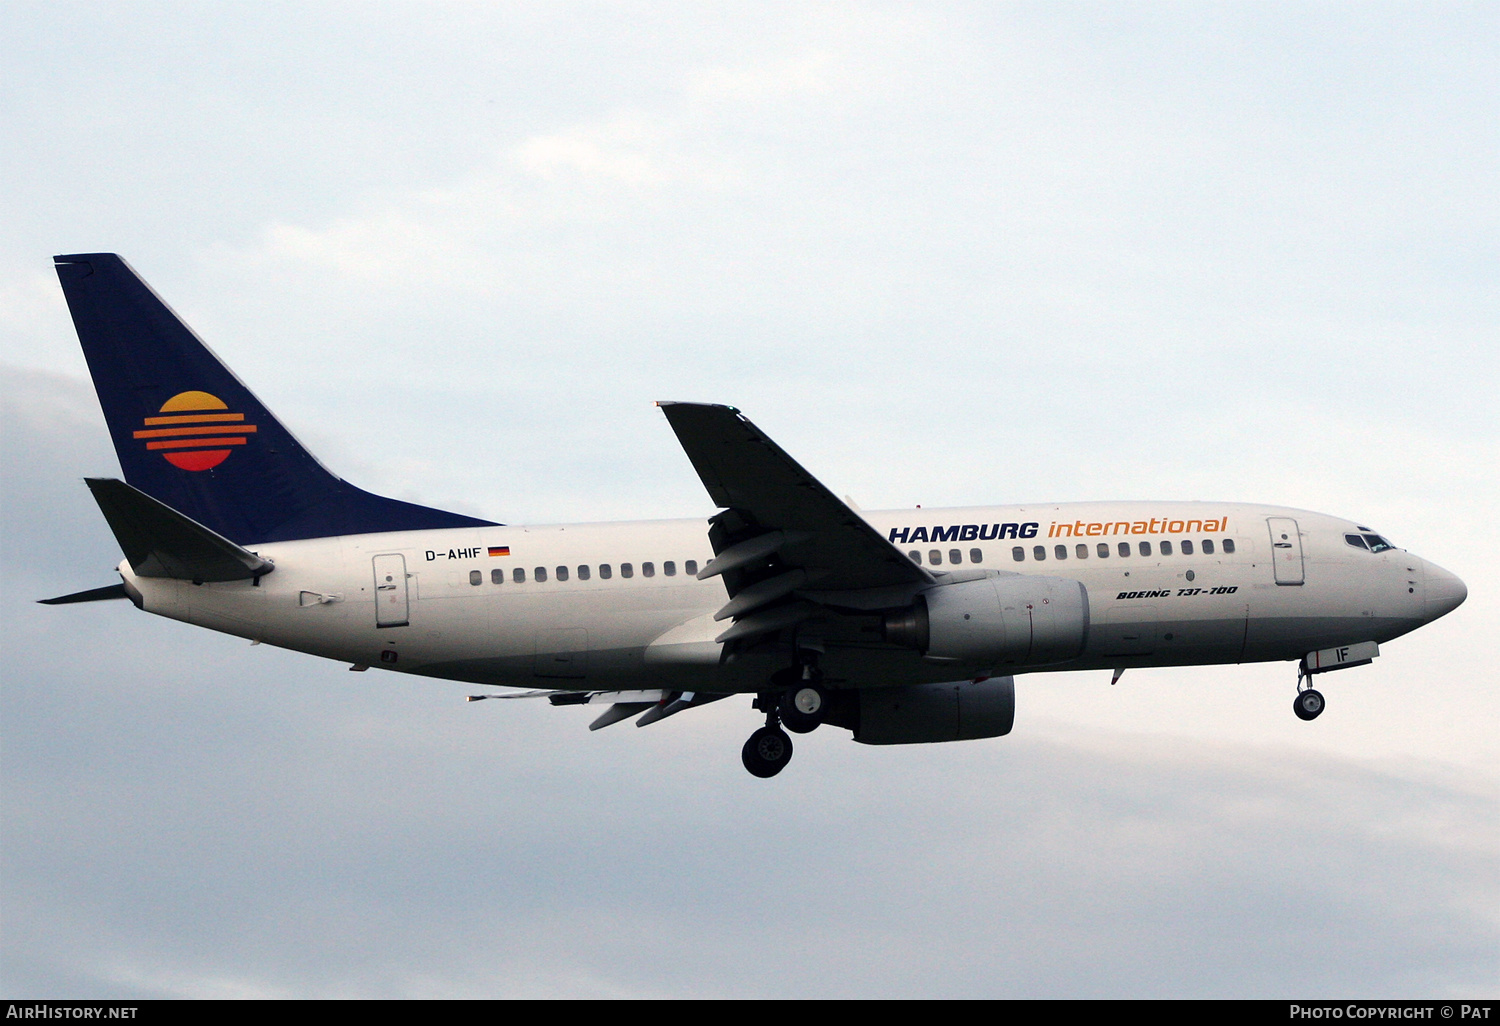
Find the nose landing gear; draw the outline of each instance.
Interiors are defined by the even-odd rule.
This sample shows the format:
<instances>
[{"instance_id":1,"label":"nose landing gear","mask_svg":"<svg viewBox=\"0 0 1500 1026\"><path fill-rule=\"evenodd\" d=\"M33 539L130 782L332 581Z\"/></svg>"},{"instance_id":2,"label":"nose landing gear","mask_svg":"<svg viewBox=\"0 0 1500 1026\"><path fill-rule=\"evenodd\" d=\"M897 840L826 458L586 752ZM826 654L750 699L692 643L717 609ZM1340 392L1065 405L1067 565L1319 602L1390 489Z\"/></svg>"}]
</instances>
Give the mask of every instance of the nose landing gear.
<instances>
[{"instance_id":1,"label":"nose landing gear","mask_svg":"<svg viewBox=\"0 0 1500 1026\"><path fill-rule=\"evenodd\" d=\"M1305 721L1311 721L1321 714L1325 706L1325 699L1319 691L1309 688L1298 693L1294 701L1294 712L1301 719Z\"/></svg>"},{"instance_id":2,"label":"nose landing gear","mask_svg":"<svg viewBox=\"0 0 1500 1026\"><path fill-rule=\"evenodd\" d=\"M1303 683L1309 676L1303 667L1299 666L1297 685L1297 692L1293 705L1295 716L1304 721L1310 721L1318 717L1324 710L1326 703L1323 695L1309 685L1305 689Z\"/></svg>"}]
</instances>

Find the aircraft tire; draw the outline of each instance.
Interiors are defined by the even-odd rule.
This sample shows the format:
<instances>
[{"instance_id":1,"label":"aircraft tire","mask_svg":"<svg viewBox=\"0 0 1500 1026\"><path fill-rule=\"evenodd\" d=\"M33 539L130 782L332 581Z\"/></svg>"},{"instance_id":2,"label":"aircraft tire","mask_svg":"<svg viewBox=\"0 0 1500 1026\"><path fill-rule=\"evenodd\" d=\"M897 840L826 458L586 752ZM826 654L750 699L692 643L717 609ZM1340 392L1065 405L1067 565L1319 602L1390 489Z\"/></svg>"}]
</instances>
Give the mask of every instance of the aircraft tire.
<instances>
[{"instance_id":1,"label":"aircraft tire","mask_svg":"<svg viewBox=\"0 0 1500 1026\"><path fill-rule=\"evenodd\" d=\"M1304 721L1311 721L1321 714L1326 704L1323 696L1317 690L1309 689L1298 693L1294 701L1294 711L1298 718Z\"/></svg>"},{"instance_id":2,"label":"aircraft tire","mask_svg":"<svg viewBox=\"0 0 1500 1026\"><path fill-rule=\"evenodd\" d=\"M777 727L767 726L756 730L747 741L742 751L742 760L745 767L752 775L762 778L770 778L779 773L790 760L793 750L791 739Z\"/></svg>"},{"instance_id":3,"label":"aircraft tire","mask_svg":"<svg viewBox=\"0 0 1500 1026\"><path fill-rule=\"evenodd\" d=\"M809 733L822 724L828 707L828 694L820 685L803 681L783 693L780 704L781 722L786 729L801 734Z\"/></svg>"}]
</instances>

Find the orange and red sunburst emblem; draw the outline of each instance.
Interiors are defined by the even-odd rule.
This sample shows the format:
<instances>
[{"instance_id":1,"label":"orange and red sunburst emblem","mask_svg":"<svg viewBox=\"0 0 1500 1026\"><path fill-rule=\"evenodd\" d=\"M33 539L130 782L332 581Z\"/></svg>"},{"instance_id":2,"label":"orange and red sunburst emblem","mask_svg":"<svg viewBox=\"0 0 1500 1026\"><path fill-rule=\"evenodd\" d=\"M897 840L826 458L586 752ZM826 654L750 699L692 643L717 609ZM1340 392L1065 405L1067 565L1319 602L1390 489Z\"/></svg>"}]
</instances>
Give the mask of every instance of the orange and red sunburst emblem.
<instances>
[{"instance_id":1,"label":"orange and red sunburst emblem","mask_svg":"<svg viewBox=\"0 0 1500 1026\"><path fill-rule=\"evenodd\" d=\"M144 417L145 428L134 432L134 438L146 441L147 451L160 451L168 462L184 470L201 471L216 467L230 455L232 446L246 445L248 435L257 432L257 426L243 423L245 414L227 412L228 406L218 397L202 391L186 391L173 396L160 407L161 416Z\"/></svg>"}]
</instances>

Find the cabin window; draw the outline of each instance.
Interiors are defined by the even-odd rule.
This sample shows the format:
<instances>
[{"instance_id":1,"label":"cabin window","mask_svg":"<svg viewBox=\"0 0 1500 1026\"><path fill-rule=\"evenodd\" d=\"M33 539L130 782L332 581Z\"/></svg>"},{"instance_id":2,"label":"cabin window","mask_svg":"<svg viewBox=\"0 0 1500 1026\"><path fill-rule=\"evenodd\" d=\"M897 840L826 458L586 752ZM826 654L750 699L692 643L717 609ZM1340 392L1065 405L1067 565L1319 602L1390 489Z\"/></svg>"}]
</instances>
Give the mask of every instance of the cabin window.
<instances>
[{"instance_id":1,"label":"cabin window","mask_svg":"<svg viewBox=\"0 0 1500 1026\"><path fill-rule=\"evenodd\" d=\"M982 562L983 558L983 553L981 549L977 548L972 548L969 553L970 562L977 564Z\"/></svg>"},{"instance_id":2,"label":"cabin window","mask_svg":"<svg viewBox=\"0 0 1500 1026\"><path fill-rule=\"evenodd\" d=\"M1024 547L1017 546L1012 548L1013 560L1019 562L1024 561L1025 555Z\"/></svg>"},{"instance_id":3,"label":"cabin window","mask_svg":"<svg viewBox=\"0 0 1500 1026\"><path fill-rule=\"evenodd\" d=\"M569 580L569 568L564 565L556 567L556 579L560 582L565 582Z\"/></svg>"},{"instance_id":4,"label":"cabin window","mask_svg":"<svg viewBox=\"0 0 1500 1026\"><path fill-rule=\"evenodd\" d=\"M922 563L921 555L919 551L910 551L908 554L909 558L915 563L919 565Z\"/></svg>"},{"instance_id":5,"label":"cabin window","mask_svg":"<svg viewBox=\"0 0 1500 1026\"><path fill-rule=\"evenodd\" d=\"M1109 544L1106 542L1101 542L1097 544L1097 553L1099 558L1108 558L1110 554Z\"/></svg>"},{"instance_id":6,"label":"cabin window","mask_svg":"<svg viewBox=\"0 0 1500 1026\"><path fill-rule=\"evenodd\" d=\"M1150 542L1146 541L1141 541L1138 546L1139 554L1144 557L1149 557L1152 553L1152 547Z\"/></svg>"},{"instance_id":7,"label":"cabin window","mask_svg":"<svg viewBox=\"0 0 1500 1026\"><path fill-rule=\"evenodd\" d=\"M490 575L492 584L499 585L504 583L504 570L497 568L492 570Z\"/></svg>"},{"instance_id":8,"label":"cabin window","mask_svg":"<svg viewBox=\"0 0 1500 1026\"><path fill-rule=\"evenodd\" d=\"M942 565L943 561L941 550L934 549L929 551L928 556L929 565Z\"/></svg>"},{"instance_id":9,"label":"cabin window","mask_svg":"<svg viewBox=\"0 0 1500 1026\"><path fill-rule=\"evenodd\" d=\"M1183 540L1181 543L1181 550L1183 555L1193 555L1194 551L1194 546L1192 540Z\"/></svg>"},{"instance_id":10,"label":"cabin window","mask_svg":"<svg viewBox=\"0 0 1500 1026\"><path fill-rule=\"evenodd\" d=\"M644 562L641 567L641 572L644 577L651 578L655 576L655 566L653 562Z\"/></svg>"},{"instance_id":11,"label":"cabin window","mask_svg":"<svg viewBox=\"0 0 1500 1026\"><path fill-rule=\"evenodd\" d=\"M1033 556L1038 561L1045 561L1046 557L1046 551L1045 546L1038 545L1033 547Z\"/></svg>"},{"instance_id":12,"label":"cabin window","mask_svg":"<svg viewBox=\"0 0 1500 1026\"><path fill-rule=\"evenodd\" d=\"M1064 560L1068 558L1068 553L1066 545L1060 544L1054 546L1054 554L1056 559L1060 560Z\"/></svg>"},{"instance_id":13,"label":"cabin window","mask_svg":"<svg viewBox=\"0 0 1500 1026\"><path fill-rule=\"evenodd\" d=\"M1084 559L1088 557L1088 546L1084 543L1077 543L1075 554L1077 558Z\"/></svg>"},{"instance_id":14,"label":"cabin window","mask_svg":"<svg viewBox=\"0 0 1500 1026\"><path fill-rule=\"evenodd\" d=\"M695 560L687 560L684 565L684 574L692 576L696 576L698 572L698 562Z\"/></svg>"},{"instance_id":15,"label":"cabin window","mask_svg":"<svg viewBox=\"0 0 1500 1026\"><path fill-rule=\"evenodd\" d=\"M483 575L481 571L477 570L472 570L469 574L469 581L470 585L476 586L481 584L483 580Z\"/></svg>"},{"instance_id":16,"label":"cabin window","mask_svg":"<svg viewBox=\"0 0 1500 1026\"><path fill-rule=\"evenodd\" d=\"M1214 543L1212 539L1204 539L1202 542L1202 550L1205 555L1212 555L1215 551Z\"/></svg>"},{"instance_id":17,"label":"cabin window","mask_svg":"<svg viewBox=\"0 0 1500 1026\"><path fill-rule=\"evenodd\" d=\"M676 575L677 569L675 561L665 561L663 564L663 572L664 576L671 577Z\"/></svg>"},{"instance_id":18,"label":"cabin window","mask_svg":"<svg viewBox=\"0 0 1500 1026\"><path fill-rule=\"evenodd\" d=\"M953 564L962 564L962 554L960 549L951 549L948 554L949 562Z\"/></svg>"},{"instance_id":19,"label":"cabin window","mask_svg":"<svg viewBox=\"0 0 1500 1026\"><path fill-rule=\"evenodd\" d=\"M1161 555L1171 555L1173 551L1173 543L1169 540L1163 540L1160 544Z\"/></svg>"},{"instance_id":20,"label":"cabin window","mask_svg":"<svg viewBox=\"0 0 1500 1026\"><path fill-rule=\"evenodd\" d=\"M541 583L546 582L548 578L547 568L543 567L536 567L534 570L534 581Z\"/></svg>"},{"instance_id":21,"label":"cabin window","mask_svg":"<svg viewBox=\"0 0 1500 1026\"><path fill-rule=\"evenodd\" d=\"M1222 540L1223 550L1225 554L1233 554L1235 551L1235 544L1233 538L1226 538Z\"/></svg>"},{"instance_id":22,"label":"cabin window","mask_svg":"<svg viewBox=\"0 0 1500 1026\"><path fill-rule=\"evenodd\" d=\"M599 567L599 575L602 580L608 580L612 578L612 568L610 564L601 564Z\"/></svg>"},{"instance_id":23,"label":"cabin window","mask_svg":"<svg viewBox=\"0 0 1500 1026\"><path fill-rule=\"evenodd\" d=\"M632 563L622 563L620 567L620 574L622 578L628 579L634 577L634 568Z\"/></svg>"},{"instance_id":24,"label":"cabin window","mask_svg":"<svg viewBox=\"0 0 1500 1026\"><path fill-rule=\"evenodd\" d=\"M591 570L590 566L585 564L577 566L577 576L580 581L586 581L590 579L591 574Z\"/></svg>"},{"instance_id":25,"label":"cabin window","mask_svg":"<svg viewBox=\"0 0 1500 1026\"><path fill-rule=\"evenodd\" d=\"M1123 541L1118 543L1118 553L1120 557L1129 557L1131 554L1130 542Z\"/></svg>"},{"instance_id":26,"label":"cabin window","mask_svg":"<svg viewBox=\"0 0 1500 1026\"><path fill-rule=\"evenodd\" d=\"M512 578L514 583L524 583L526 580L526 572L524 568L520 567L514 568Z\"/></svg>"}]
</instances>

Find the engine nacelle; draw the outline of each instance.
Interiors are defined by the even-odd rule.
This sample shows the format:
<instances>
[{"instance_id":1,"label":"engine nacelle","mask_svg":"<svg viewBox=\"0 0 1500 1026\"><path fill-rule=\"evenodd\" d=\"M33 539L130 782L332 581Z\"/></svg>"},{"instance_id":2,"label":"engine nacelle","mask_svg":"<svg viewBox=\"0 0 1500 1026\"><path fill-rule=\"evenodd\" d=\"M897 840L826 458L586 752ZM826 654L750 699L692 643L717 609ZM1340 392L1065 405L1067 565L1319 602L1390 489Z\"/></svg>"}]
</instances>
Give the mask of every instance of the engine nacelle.
<instances>
[{"instance_id":1,"label":"engine nacelle","mask_svg":"<svg viewBox=\"0 0 1500 1026\"><path fill-rule=\"evenodd\" d=\"M1013 726L1015 707L1013 677L1003 677L977 682L971 681L861 689L850 695L854 709L853 722L840 723L853 729L855 741L867 744L895 744L932 743L995 737L1009 733Z\"/></svg>"},{"instance_id":2,"label":"engine nacelle","mask_svg":"<svg viewBox=\"0 0 1500 1026\"><path fill-rule=\"evenodd\" d=\"M1064 662L1080 655L1086 643L1089 624L1088 592L1079 581L1059 578L1015 575L986 578L932 588L919 595L910 610L885 618L885 639L917 649L928 658L984 665L988 668L1040 666Z\"/></svg>"}]
</instances>

